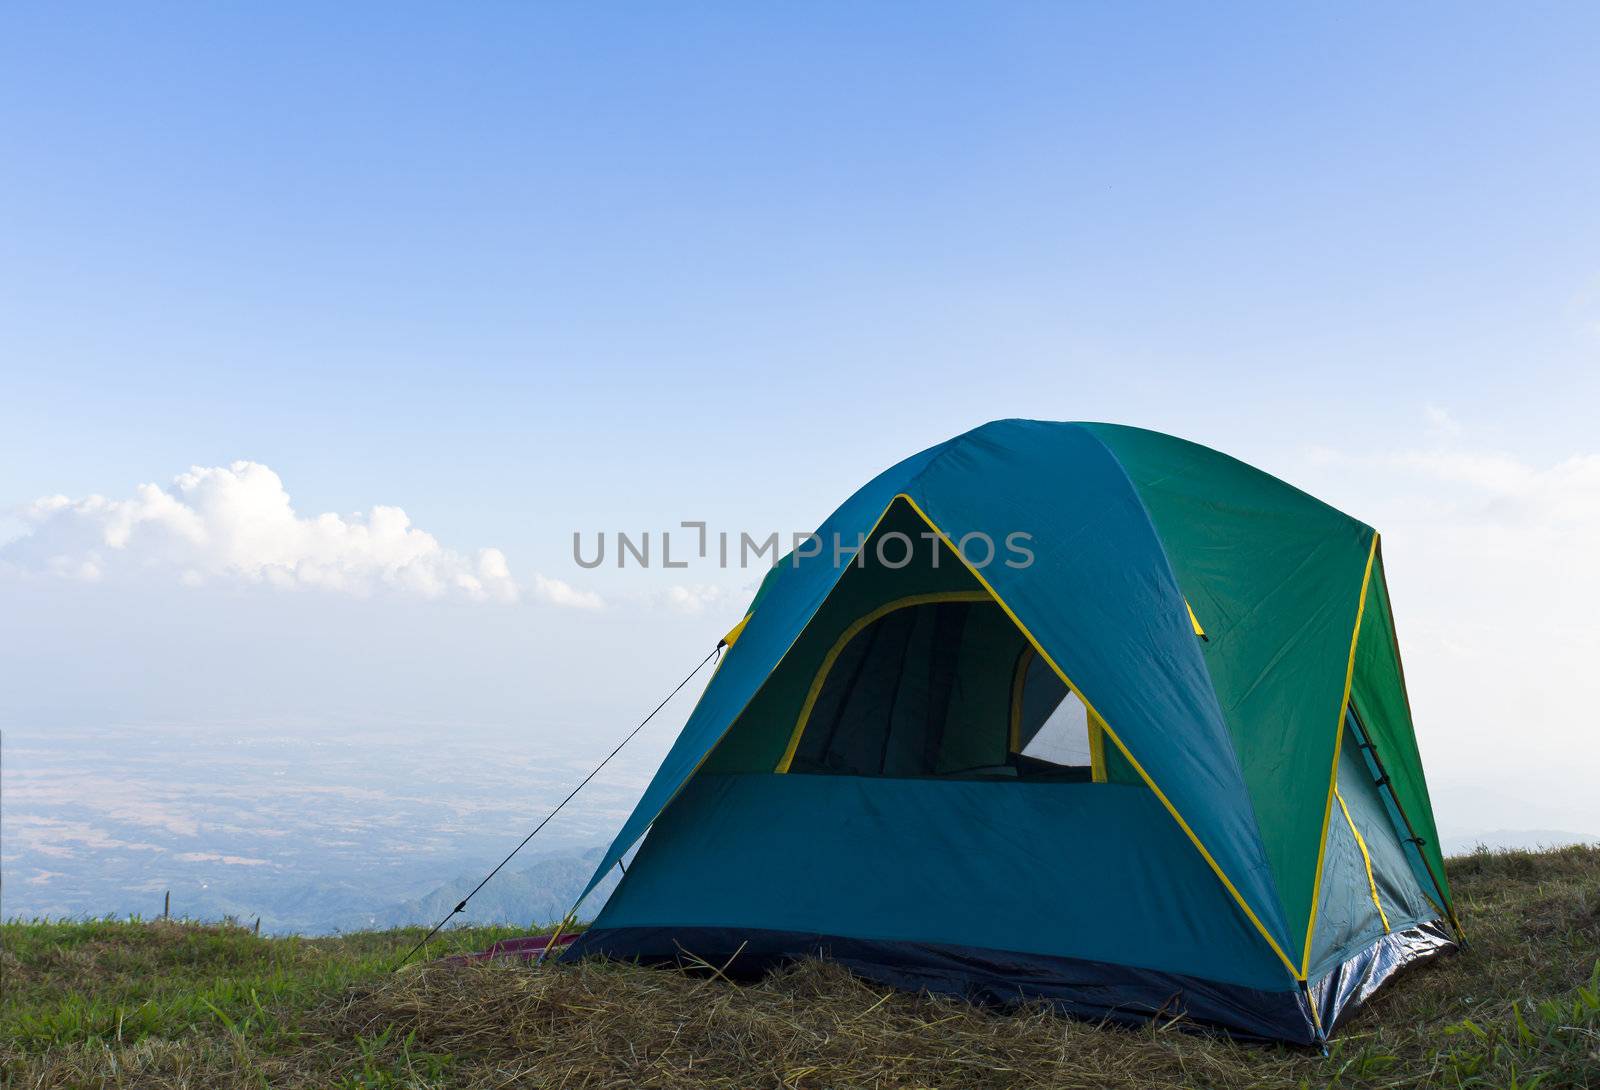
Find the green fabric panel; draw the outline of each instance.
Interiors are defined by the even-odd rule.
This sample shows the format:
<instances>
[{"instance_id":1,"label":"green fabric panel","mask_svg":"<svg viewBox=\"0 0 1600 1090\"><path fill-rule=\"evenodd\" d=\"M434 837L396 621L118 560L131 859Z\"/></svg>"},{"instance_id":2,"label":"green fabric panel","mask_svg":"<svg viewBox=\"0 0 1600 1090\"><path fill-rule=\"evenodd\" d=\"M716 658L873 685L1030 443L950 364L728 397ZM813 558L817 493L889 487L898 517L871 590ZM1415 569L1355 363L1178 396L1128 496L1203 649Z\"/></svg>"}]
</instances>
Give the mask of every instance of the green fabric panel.
<instances>
[{"instance_id":1,"label":"green fabric panel","mask_svg":"<svg viewBox=\"0 0 1600 1090\"><path fill-rule=\"evenodd\" d=\"M1423 852L1447 899L1451 896L1399 660L1393 617L1380 553L1374 565L1357 651L1351 699L1375 745L1406 817L1426 843ZM1418 879L1431 894L1434 885L1424 869Z\"/></svg>"},{"instance_id":2,"label":"green fabric panel","mask_svg":"<svg viewBox=\"0 0 1600 1090\"><path fill-rule=\"evenodd\" d=\"M855 622L884 604L912 595L956 591L984 591L944 544L920 536L928 527L903 500L893 503L879 526L877 534L905 533L917 547L914 559L903 567L893 568L879 562L872 547L865 549L863 566L850 565L813 618L703 764L706 772L771 772L783 755L815 675L839 637ZM897 548L885 551L892 564L902 557Z\"/></svg>"},{"instance_id":3,"label":"green fabric panel","mask_svg":"<svg viewBox=\"0 0 1600 1090\"><path fill-rule=\"evenodd\" d=\"M1239 911L1151 791L1121 786L763 774L716 776L700 773L659 818L594 927L748 927L875 939L930 942L1080 958L1157 969L1272 990L1291 990L1294 980Z\"/></svg>"},{"instance_id":4,"label":"green fabric panel","mask_svg":"<svg viewBox=\"0 0 1600 1090\"><path fill-rule=\"evenodd\" d=\"M1107 782L1142 786L1144 782L1118 748L1107 739L1104 748L1104 755Z\"/></svg>"},{"instance_id":5,"label":"green fabric panel","mask_svg":"<svg viewBox=\"0 0 1600 1090\"><path fill-rule=\"evenodd\" d=\"M1179 584L1210 640L1200 646L1241 767L1289 926L1292 956L1303 954L1342 706L1345 676L1372 530L1317 499L1242 462L1205 447L1159 433L1114 425L1087 426L1117 457L1151 516Z\"/></svg>"}]
</instances>

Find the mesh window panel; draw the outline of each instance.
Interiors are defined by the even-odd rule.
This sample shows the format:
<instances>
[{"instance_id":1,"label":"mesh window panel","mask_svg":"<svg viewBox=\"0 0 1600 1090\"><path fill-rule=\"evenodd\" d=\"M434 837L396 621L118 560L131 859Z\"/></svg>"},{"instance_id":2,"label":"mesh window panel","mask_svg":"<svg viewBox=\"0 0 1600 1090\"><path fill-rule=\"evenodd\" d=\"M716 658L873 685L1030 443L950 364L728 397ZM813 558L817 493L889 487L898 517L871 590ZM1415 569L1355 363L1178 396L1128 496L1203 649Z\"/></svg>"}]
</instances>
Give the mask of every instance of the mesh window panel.
<instances>
[{"instance_id":1,"label":"mesh window panel","mask_svg":"<svg viewBox=\"0 0 1600 1090\"><path fill-rule=\"evenodd\" d=\"M1086 713L1083 706L1043 661L1032 655L1016 626L993 603L935 602L895 609L864 628L840 648L821 683L790 767L790 772L901 777L950 776L1009 777L1021 775L1070 779L1090 766ZM1012 707L1017 669L1023 670L1019 707ZM1021 756L1009 747L1014 714Z\"/></svg>"},{"instance_id":2,"label":"mesh window panel","mask_svg":"<svg viewBox=\"0 0 1600 1090\"><path fill-rule=\"evenodd\" d=\"M939 602L898 609L867 626L842 648L825 678L811 711L790 771L911 777L939 774L953 694L957 689L964 634L974 608L990 608L963 602ZM998 752L1003 761L1003 742Z\"/></svg>"}]
</instances>

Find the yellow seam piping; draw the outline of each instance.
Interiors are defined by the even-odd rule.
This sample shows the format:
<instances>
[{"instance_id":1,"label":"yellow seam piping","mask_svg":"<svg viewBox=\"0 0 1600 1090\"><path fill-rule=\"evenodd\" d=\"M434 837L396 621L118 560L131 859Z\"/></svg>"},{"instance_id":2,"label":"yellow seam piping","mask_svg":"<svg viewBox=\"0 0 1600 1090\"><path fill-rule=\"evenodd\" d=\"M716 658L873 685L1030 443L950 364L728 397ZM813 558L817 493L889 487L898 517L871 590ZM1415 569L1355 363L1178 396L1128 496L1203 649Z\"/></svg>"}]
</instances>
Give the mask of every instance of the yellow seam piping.
<instances>
[{"instance_id":1,"label":"yellow seam piping","mask_svg":"<svg viewBox=\"0 0 1600 1090\"><path fill-rule=\"evenodd\" d=\"M1321 1039L1326 1040L1326 1033L1320 1017L1318 1005L1311 995L1307 987L1304 993L1308 1010L1309 1009L1316 1033ZM1306 984L1302 980L1302 985Z\"/></svg>"},{"instance_id":2,"label":"yellow seam piping","mask_svg":"<svg viewBox=\"0 0 1600 1090\"><path fill-rule=\"evenodd\" d=\"M1336 790L1337 776L1345 724L1350 698L1357 647L1378 541L1378 534L1374 532L1365 568L1351 642L1345 681L1339 711L1330 779L1312 893L1300 976L1304 980L1308 974L1313 935L1317 916L1321 882L1326 853L1327 837Z\"/></svg>"},{"instance_id":3,"label":"yellow seam piping","mask_svg":"<svg viewBox=\"0 0 1600 1090\"><path fill-rule=\"evenodd\" d=\"M786 774L796 753L816 701L839 655L849 643L869 625L892 612L924 604L959 601L974 602L988 602L990 596L980 591L946 591L914 595L897 599L878 607L854 621L834 643L820 665L807 694L783 755L775 769L775 773Z\"/></svg>"},{"instance_id":4,"label":"yellow seam piping","mask_svg":"<svg viewBox=\"0 0 1600 1090\"><path fill-rule=\"evenodd\" d=\"M1030 642L1035 650L1100 721L1105 732L1185 833L1251 922L1296 980L1305 980L1305 975L1296 969L1293 963L1185 820L1117 735L1039 642L979 571L969 563L954 544L909 495L902 493L895 498L903 498L912 508L950 548Z\"/></svg>"},{"instance_id":5,"label":"yellow seam piping","mask_svg":"<svg viewBox=\"0 0 1600 1090\"><path fill-rule=\"evenodd\" d=\"M1089 721L1089 744L1092 782L1105 784L1108 780L1104 748L1104 723L1098 717L1092 715Z\"/></svg>"},{"instance_id":6,"label":"yellow seam piping","mask_svg":"<svg viewBox=\"0 0 1600 1090\"><path fill-rule=\"evenodd\" d=\"M1369 884L1370 893L1378 912L1385 934L1391 933L1391 928L1382 906L1375 880L1369 852L1363 837L1355 824L1341 793L1335 787L1335 797L1351 832L1355 839L1363 859Z\"/></svg>"},{"instance_id":7,"label":"yellow seam piping","mask_svg":"<svg viewBox=\"0 0 1600 1090\"><path fill-rule=\"evenodd\" d=\"M1026 645L1019 656L1015 669L1011 692L1011 702L1008 732L1008 751L1012 754L1018 754L1021 750L1020 730L1024 689L1027 675L1034 653L1032 645Z\"/></svg>"}]
</instances>

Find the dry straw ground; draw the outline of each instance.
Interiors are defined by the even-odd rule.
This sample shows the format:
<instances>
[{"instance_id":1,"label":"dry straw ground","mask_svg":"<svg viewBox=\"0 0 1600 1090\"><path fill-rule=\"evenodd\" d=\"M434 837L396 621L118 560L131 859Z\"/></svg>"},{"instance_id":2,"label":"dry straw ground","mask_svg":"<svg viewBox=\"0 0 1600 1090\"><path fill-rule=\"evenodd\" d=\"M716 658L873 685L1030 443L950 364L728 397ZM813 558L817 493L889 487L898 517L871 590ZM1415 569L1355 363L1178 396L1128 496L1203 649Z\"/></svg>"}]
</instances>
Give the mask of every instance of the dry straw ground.
<instances>
[{"instance_id":1,"label":"dry straw ground","mask_svg":"<svg viewBox=\"0 0 1600 1090\"><path fill-rule=\"evenodd\" d=\"M895 993L858 981L834 966L808 962L744 987L710 976L594 964L531 970L511 965L432 966L394 976L384 970L417 932L390 932L314 940L257 938L240 928L169 923L12 923L4 926L4 996L0 1011L0 1083L7 1087L907 1087L1600 1087L1600 850L1577 848L1548 853L1481 854L1452 860L1451 870L1474 946L1468 953L1419 967L1389 987L1339 1034L1328 1057L1302 1050L1237 1043L1163 1024L1133 1031L1082 1024L1036 1008L1003 1014L957 1002ZM484 944L503 933L478 930L450 937L457 948Z\"/></svg>"}]
</instances>

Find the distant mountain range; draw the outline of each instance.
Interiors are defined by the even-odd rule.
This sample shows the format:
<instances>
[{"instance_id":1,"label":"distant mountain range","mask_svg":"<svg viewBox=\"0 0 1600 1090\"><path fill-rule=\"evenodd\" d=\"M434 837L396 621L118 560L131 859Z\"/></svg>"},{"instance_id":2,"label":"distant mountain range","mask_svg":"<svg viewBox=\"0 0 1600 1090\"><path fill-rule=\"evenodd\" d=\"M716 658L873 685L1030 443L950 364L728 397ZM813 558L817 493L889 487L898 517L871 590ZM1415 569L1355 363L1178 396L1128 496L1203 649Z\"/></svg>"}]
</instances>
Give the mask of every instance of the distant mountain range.
<instances>
[{"instance_id":1,"label":"distant mountain range","mask_svg":"<svg viewBox=\"0 0 1600 1090\"><path fill-rule=\"evenodd\" d=\"M597 847L582 853L543 855L520 869L503 871L473 897L466 911L457 920L475 925L500 924L536 926L559 921L570 909L591 876L604 849ZM452 908L483 879L481 875L462 875L424 895L377 910L351 927L378 929L422 923L431 924L445 918ZM621 877L614 868L589 898L585 915L592 915L603 904Z\"/></svg>"}]
</instances>

